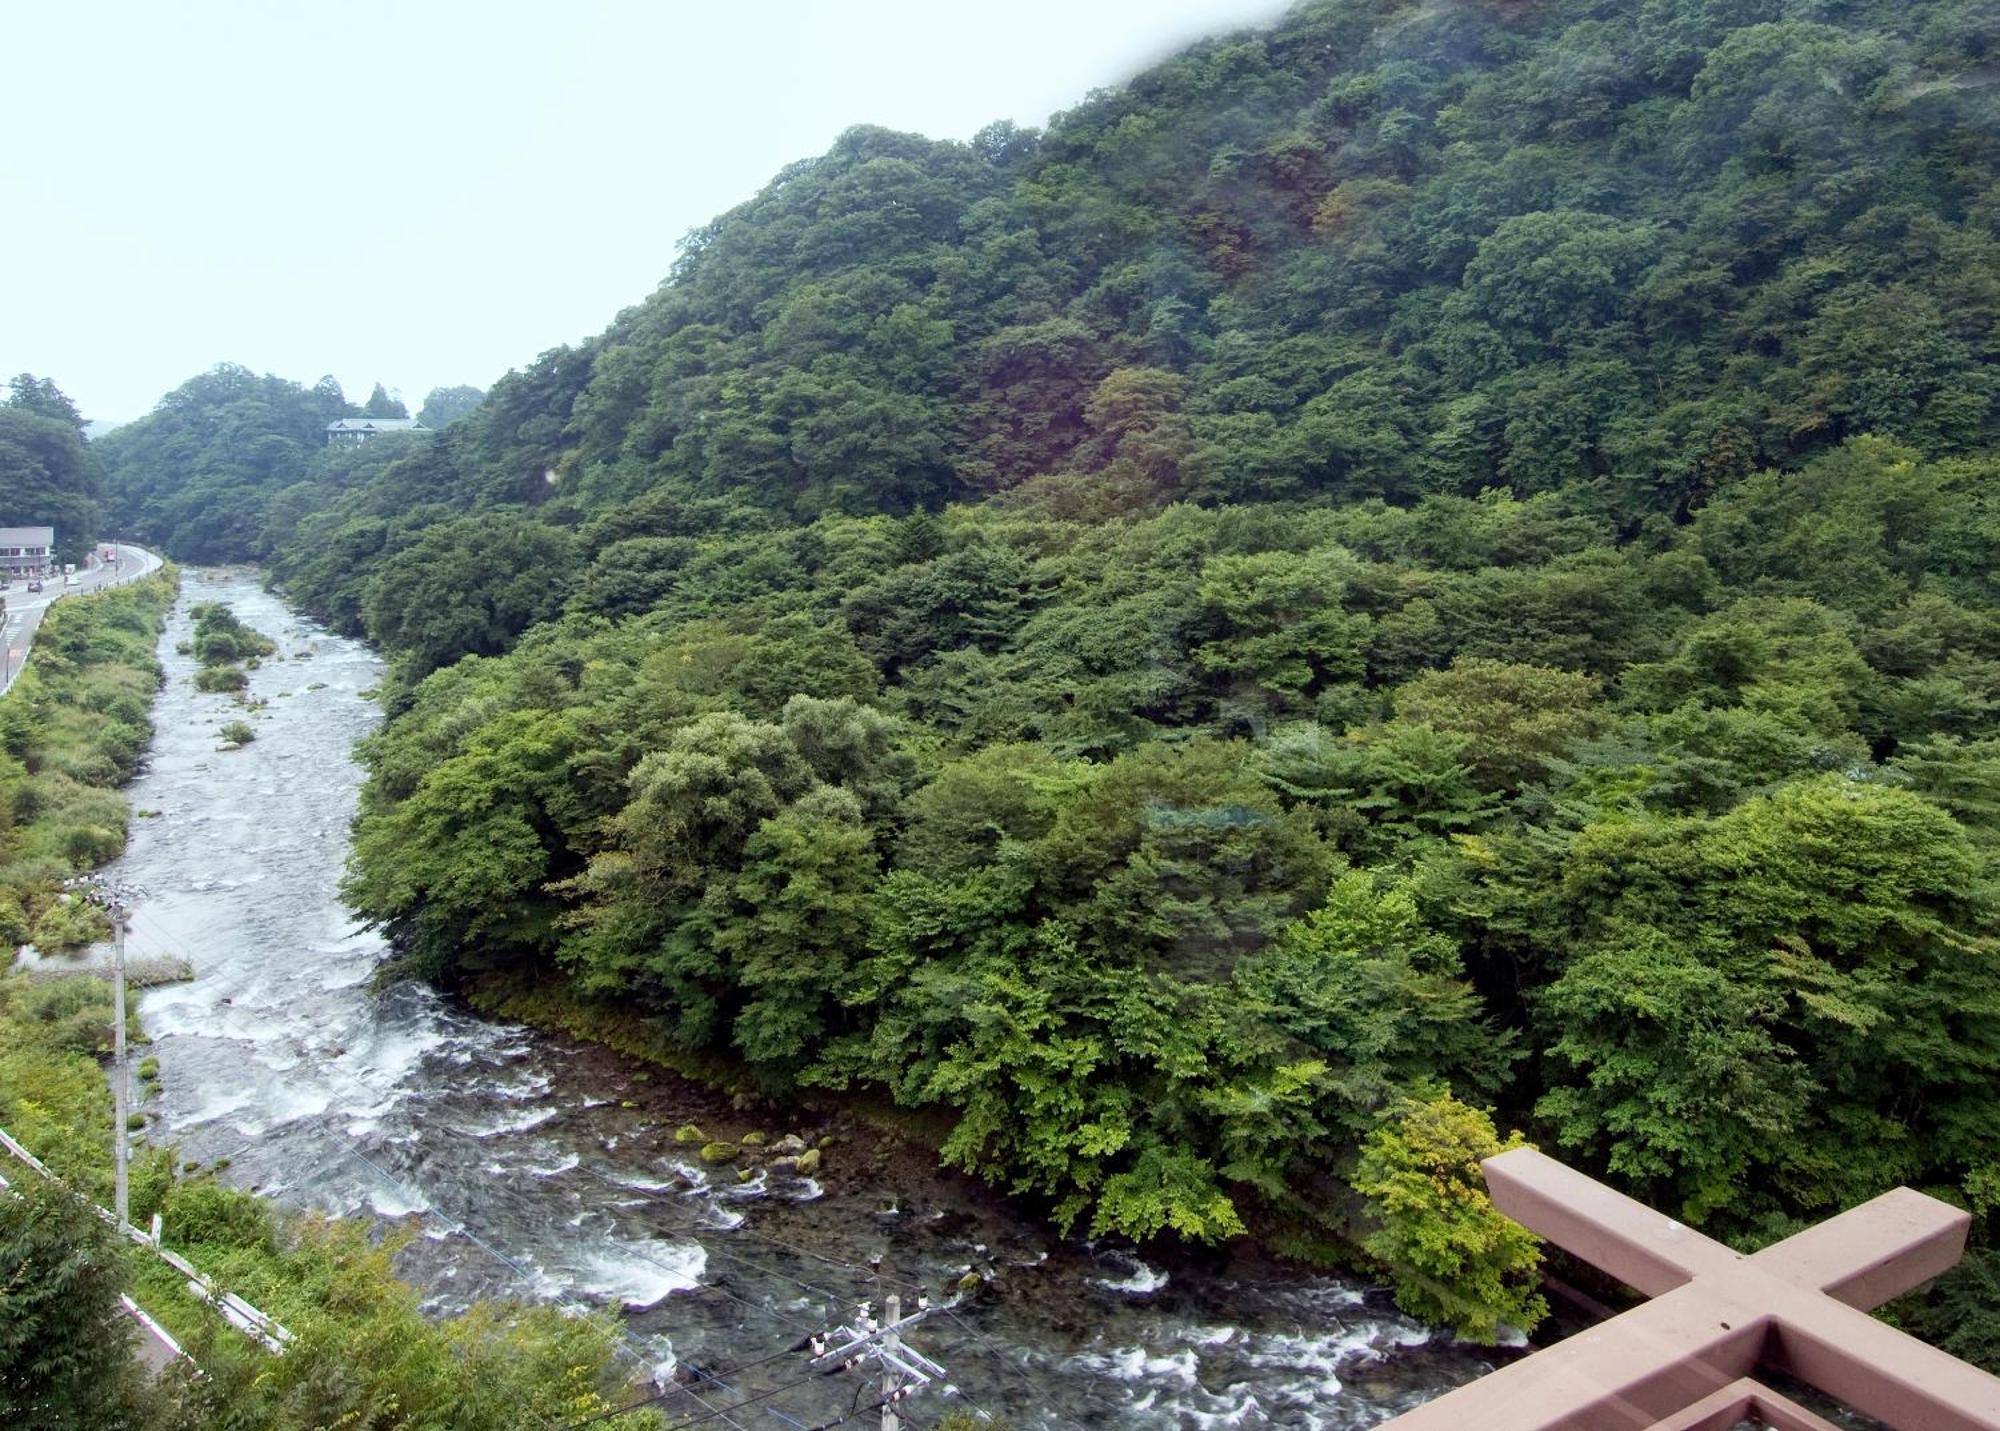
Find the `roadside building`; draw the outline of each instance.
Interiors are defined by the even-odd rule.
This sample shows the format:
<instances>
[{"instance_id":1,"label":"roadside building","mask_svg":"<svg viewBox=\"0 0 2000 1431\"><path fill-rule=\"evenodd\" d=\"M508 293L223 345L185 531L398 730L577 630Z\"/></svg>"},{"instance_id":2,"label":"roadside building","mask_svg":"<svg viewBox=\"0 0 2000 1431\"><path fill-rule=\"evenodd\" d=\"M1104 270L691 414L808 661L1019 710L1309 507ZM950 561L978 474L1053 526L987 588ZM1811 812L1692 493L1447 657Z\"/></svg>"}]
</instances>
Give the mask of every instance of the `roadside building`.
<instances>
[{"instance_id":1,"label":"roadside building","mask_svg":"<svg viewBox=\"0 0 2000 1431\"><path fill-rule=\"evenodd\" d=\"M329 445L347 444L357 445L375 436L389 432L430 432L418 419L409 418L356 417L339 419L326 424L326 440Z\"/></svg>"},{"instance_id":2,"label":"roadside building","mask_svg":"<svg viewBox=\"0 0 2000 1431\"><path fill-rule=\"evenodd\" d=\"M0 527L0 567L9 577L42 576L49 574L54 560L54 529L49 526L25 526L21 527Z\"/></svg>"}]
</instances>

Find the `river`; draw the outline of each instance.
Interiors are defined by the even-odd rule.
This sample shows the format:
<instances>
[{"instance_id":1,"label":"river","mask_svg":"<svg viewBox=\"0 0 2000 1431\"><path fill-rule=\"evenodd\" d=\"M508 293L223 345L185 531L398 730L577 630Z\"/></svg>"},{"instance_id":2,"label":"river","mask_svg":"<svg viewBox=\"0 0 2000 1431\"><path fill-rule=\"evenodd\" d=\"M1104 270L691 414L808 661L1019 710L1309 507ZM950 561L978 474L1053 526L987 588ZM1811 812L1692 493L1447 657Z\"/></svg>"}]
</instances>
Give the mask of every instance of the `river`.
<instances>
[{"instance_id":1,"label":"river","mask_svg":"<svg viewBox=\"0 0 2000 1431\"><path fill-rule=\"evenodd\" d=\"M160 648L166 672L149 763L127 793L140 817L112 879L142 889L130 939L134 953L187 957L195 979L147 992L141 1008L161 1070L148 1136L288 1204L406 1224L419 1231L400 1264L440 1312L490 1294L623 1308L632 1361L700 1378L662 1404L688 1417L785 1387L722 1424L814 1426L877 1399L858 1373L810 1379L794 1341L850 1314L852 1302L922 1285L943 1306L969 1271L983 1282L909 1331L909 1344L947 1369L953 1391L927 1387L908 1402L909 1424L926 1429L952 1408L986 1411L1017 1426L1367 1428L1487 1369L1485 1355L1401 1317L1380 1289L1224 1254L1149 1254L1067 1239L973 1184L941 1174L838 1113L791 1118L733 1110L726 1099L598 1049L480 1016L420 987L369 988L384 947L341 903L337 887L361 776L351 749L380 719L367 693L384 673L374 654L293 614L246 570L190 572ZM255 743L225 752L216 729L244 712L227 697L193 690L189 606L220 599L280 647L250 678ZM834 1138L818 1176L706 1167L673 1132L690 1120L734 1136L741 1127Z\"/></svg>"}]
</instances>

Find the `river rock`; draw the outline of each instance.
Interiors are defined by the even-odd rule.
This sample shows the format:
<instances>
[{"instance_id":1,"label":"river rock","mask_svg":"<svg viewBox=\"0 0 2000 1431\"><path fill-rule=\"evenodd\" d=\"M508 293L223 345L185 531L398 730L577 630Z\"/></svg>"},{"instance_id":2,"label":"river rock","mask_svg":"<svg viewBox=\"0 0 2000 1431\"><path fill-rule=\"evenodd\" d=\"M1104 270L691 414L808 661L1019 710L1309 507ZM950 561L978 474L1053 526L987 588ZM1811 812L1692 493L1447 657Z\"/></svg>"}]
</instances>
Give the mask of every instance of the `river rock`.
<instances>
[{"instance_id":1,"label":"river rock","mask_svg":"<svg viewBox=\"0 0 2000 1431\"><path fill-rule=\"evenodd\" d=\"M795 1134L786 1134L771 1145L773 1153L782 1155L793 1156L804 1153L808 1146L804 1139Z\"/></svg>"},{"instance_id":2,"label":"river rock","mask_svg":"<svg viewBox=\"0 0 2000 1431\"><path fill-rule=\"evenodd\" d=\"M766 1136L762 1131L753 1130L743 1135L740 1141L741 1146L748 1148L763 1147L766 1142Z\"/></svg>"},{"instance_id":3,"label":"river rock","mask_svg":"<svg viewBox=\"0 0 2000 1431\"><path fill-rule=\"evenodd\" d=\"M802 1176L810 1176L819 1169L821 1162L821 1153L818 1148L809 1149L798 1155L793 1166L795 1171Z\"/></svg>"},{"instance_id":4,"label":"river rock","mask_svg":"<svg viewBox=\"0 0 2000 1431\"><path fill-rule=\"evenodd\" d=\"M733 1162L739 1153L738 1146L731 1144L717 1141L707 1143L701 1148L699 1156L704 1164L715 1165Z\"/></svg>"},{"instance_id":5,"label":"river rock","mask_svg":"<svg viewBox=\"0 0 2000 1431\"><path fill-rule=\"evenodd\" d=\"M674 1142L683 1144L694 1143L701 1143L707 1141L704 1133L700 1127L693 1123L687 1123L680 1126L674 1134Z\"/></svg>"}]
</instances>

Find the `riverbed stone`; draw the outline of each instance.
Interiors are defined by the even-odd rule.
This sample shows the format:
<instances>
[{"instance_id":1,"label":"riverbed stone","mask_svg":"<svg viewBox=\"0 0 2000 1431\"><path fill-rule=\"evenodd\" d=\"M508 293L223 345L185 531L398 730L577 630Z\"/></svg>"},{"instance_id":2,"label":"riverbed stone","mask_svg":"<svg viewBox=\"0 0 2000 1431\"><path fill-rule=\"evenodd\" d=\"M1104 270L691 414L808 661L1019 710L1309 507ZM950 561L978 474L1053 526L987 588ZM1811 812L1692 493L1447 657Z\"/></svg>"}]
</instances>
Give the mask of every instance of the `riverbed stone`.
<instances>
[{"instance_id":1,"label":"riverbed stone","mask_svg":"<svg viewBox=\"0 0 2000 1431\"><path fill-rule=\"evenodd\" d=\"M738 1155L739 1149L736 1145L718 1141L706 1143L701 1149L699 1156L704 1164L715 1165L733 1162Z\"/></svg>"},{"instance_id":2,"label":"riverbed stone","mask_svg":"<svg viewBox=\"0 0 2000 1431\"><path fill-rule=\"evenodd\" d=\"M786 1134L770 1145L774 1154L793 1156L805 1152L808 1146L804 1139L795 1134Z\"/></svg>"},{"instance_id":3,"label":"riverbed stone","mask_svg":"<svg viewBox=\"0 0 2000 1431\"><path fill-rule=\"evenodd\" d=\"M707 1142L706 1136L698 1124L687 1123L680 1126L675 1132L674 1137L675 1142L685 1144Z\"/></svg>"},{"instance_id":4,"label":"riverbed stone","mask_svg":"<svg viewBox=\"0 0 2000 1431\"><path fill-rule=\"evenodd\" d=\"M798 1155L793 1166L795 1171L802 1176L810 1176L819 1169L821 1162L821 1151L814 1147Z\"/></svg>"},{"instance_id":5,"label":"riverbed stone","mask_svg":"<svg viewBox=\"0 0 2000 1431\"><path fill-rule=\"evenodd\" d=\"M748 1148L760 1147L764 1146L767 1140L764 1132L753 1130L744 1134L740 1141L742 1146Z\"/></svg>"}]
</instances>

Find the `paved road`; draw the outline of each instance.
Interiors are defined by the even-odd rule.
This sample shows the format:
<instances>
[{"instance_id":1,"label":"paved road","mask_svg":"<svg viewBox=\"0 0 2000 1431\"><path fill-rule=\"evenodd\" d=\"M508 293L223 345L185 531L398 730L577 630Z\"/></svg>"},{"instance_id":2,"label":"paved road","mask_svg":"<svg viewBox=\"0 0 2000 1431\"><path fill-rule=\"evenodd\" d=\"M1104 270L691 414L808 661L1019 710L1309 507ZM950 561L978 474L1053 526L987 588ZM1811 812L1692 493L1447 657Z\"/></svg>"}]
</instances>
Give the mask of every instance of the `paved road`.
<instances>
[{"instance_id":1,"label":"paved road","mask_svg":"<svg viewBox=\"0 0 2000 1431\"><path fill-rule=\"evenodd\" d=\"M29 655L33 635L49 605L62 597L120 584L155 571L163 564L161 558L140 547L119 543L115 548L117 559L113 564L99 561L94 547L88 569L78 572L69 586L59 577L47 578L43 592L29 593L25 581L19 580L4 583L4 635L0 637L0 695L10 688Z\"/></svg>"}]
</instances>

